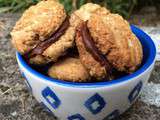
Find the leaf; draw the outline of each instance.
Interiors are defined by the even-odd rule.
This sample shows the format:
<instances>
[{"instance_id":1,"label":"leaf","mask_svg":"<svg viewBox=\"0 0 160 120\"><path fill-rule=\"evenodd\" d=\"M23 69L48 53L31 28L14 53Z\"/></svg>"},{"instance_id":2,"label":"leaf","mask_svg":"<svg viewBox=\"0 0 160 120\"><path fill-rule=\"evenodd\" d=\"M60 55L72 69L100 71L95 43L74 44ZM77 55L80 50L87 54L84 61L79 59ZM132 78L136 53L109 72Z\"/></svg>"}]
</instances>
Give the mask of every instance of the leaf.
<instances>
[{"instance_id":1,"label":"leaf","mask_svg":"<svg viewBox=\"0 0 160 120\"><path fill-rule=\"evenodd\" d=\"M59 0L60 3L64 4L64 1L66 0Z\"/></svg>"},{"instance_id":2,"label":"leaf","mask_svg":"<svg viewBox=\"0 0 160 120\"><path fill-rule=\"evenodd\" d=\"M11 7L4 7L0 8L0 13L8 12L13 8Z\"/></svg>"},{"instance_id":3,"label":"leaf","mask_svg":"<svg viewBox=\"0 0 160 120\"><path fill-rule=\"evenodd\" d=\"M129 15L127 11L123 10L124 11L120 11L120 14L126 18L128 18Z\"/></svg>"},{"instance_id":4,"label":"leaf","mask_svg":"<svg viewBox=\"0 0 160 120\"><path fill-rule=\"evenodd\" d=\"M77 0L76 4L78 9L84 4L86 3L86 0Z\"/></svg>"},{"instance_id":5,"label":"leaf","mask_svg":"<svg viewBox=\"0 0 160 120\"><path fill-rule=\"evenodd\" d=\"M132 3L136 5L138 1L136 0L131 0L134 2Z\"/></svg>"},{"instance_id":6,"label":"leaf","mask_svg":"<svg viewBox=\"0 0 160 120\"><path fill-rule=\"evenodd\" d=\"M13 8L13 12L15 12L21 9L23 9L24 5L25 7L25 2L23 2L17 5Z\"/></svg>"},{"instance_id":7,"label":"leaf","mask_svg":"<svg viewBox=\"0 0 160 120\"><path fill-rule=\"evenodd\" d=\"M35 3L39 2L39 0L32 0L33 3Z\"/></svg>"},{"instance_id":8,"label":"leaf","mask_svg":"<svg viewBox=\"0 0 160 120\"><path fill-rule=\"evenodd\" d=\"M72 9L72 0L64 0L64 3L63 4L67 12L70 13Z\"/></svg>"},{"instance_id":9,"label":"leaf","mask_svg":"<svg viewBox=\"0 0 160 120\"><path fill-rule=\"evenodd\" d=\"M90 0L93 2L99 4L102 2L104 2L104 0Z\"/></svg>"}]
</instances>

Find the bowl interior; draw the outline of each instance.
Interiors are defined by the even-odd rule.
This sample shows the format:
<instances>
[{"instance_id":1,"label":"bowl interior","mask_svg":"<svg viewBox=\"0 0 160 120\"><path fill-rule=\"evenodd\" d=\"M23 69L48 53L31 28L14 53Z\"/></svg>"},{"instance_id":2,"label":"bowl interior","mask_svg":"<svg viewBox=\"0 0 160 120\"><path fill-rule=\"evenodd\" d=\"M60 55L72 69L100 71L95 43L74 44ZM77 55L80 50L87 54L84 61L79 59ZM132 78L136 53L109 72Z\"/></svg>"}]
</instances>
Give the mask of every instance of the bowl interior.
<instances>
[{"instance_id":1,"label":"bowl interior","mask_svg":"<svg viewBox=\"0 0 160 120\"><path fill-rule=\"evenodd\" d=\"M153 51L155 51L153 45L150 43L151 39L150 37L145 34L142 35L139 30L138 32L136 28L135 30L135 27L131 26L131 28L133 32L138 38L140 41L142 45L143 51L143 60L141 65L143 69L143 66L148 63L148 59L149 61L150 57L154 57L151 55L153 55Z\"/></svg>"},{"instance_id":2,"label":"bowl interior","mask_svg":"<svg viewBox=\"0 0 160 120\"><path fill-rule=\"evenodd\" d=\"M117 84L125 81L130 80L135 77L146 71L151 65L155 60L156 53L156 49L154 44L150 37L145 33L141 30L135 26L133 25L131 25L132 32L137 36L141 43L143 48L143 61L141 67L135 72L133 74L127 75L118 79L114 80L107 82L109 81L104 82L86 83L78 83L68 82L51 78L45 75L38 72L32 68L27 64L23 58L18 52L16 53L17 59L20 62L18 63L24 67L22 68L24 68L32 74L36 76L41 78L42 80L46 80L59 84L67 86L77 87L96 87L110 85Z\"/></svg>"}]
</instances>

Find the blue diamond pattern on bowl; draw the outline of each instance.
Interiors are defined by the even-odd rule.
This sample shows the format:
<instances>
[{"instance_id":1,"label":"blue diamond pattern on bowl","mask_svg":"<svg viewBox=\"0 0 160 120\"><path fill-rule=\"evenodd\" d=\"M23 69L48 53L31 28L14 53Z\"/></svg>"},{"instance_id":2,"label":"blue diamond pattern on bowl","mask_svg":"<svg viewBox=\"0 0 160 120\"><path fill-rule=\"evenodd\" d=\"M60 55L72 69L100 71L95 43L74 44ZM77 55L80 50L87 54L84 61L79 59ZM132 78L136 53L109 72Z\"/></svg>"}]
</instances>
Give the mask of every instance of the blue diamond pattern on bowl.
<instances>
[{"instance_id":1,"label":"blue diamond pattern on bowl","mask_svg":"<svg viewBox=\"0 0 160 120\"><path fill-rule=\"evenodd\" d=\"M60 100L52 90L48 87L47 87L42 91L42 95L47 102L48 103L55 109L56 109L60 106L61 102Z\"/></svg>"},{"instance_id":2,"label":"blue diamond pattern on bowl","mask_svg":"<svg viewBox=\"0 0 160 120\"><path fill-rule=\"evenodd\" d=\"M84 120L86 119L79 114L74 114L76 115L69 116L68 119L69 120Z\"/></svg>"},{"instance_id":3,"label":"blue diamond pattern on bowl","mask_svg":"<svg viewBox=\"0 0 160 120\"><path fill-rule=\"evenodd\" d=\"M135 102L135 100L139 94L141 90L143 85L142 81L140 81L131 92L128 97L130 103L132 103L134 100Z\"/></svg>"},{"instance_id":4,"label":"blue diamond pattern on bowl","mask_svg":"<svg viewBox=\"0 0 160 120\"><path fill-rule=\"evenodd\" d=\"M51 114L52 112L42 101L40 104L47 112Z\"/></svg>"},{"instance_id":5,"label":"blue diamond pattern on bowl","mask_svg":"<svg viewBox=\"0 0 160 120\"><path fill-rule=\"evenodd\" d=\"M104 97L102 97L97 93L95 94L86 101L85 104L84 104L87 109L93 114L99 114L97 113L101 112L101 110L105 107L106 103L103 98Z\"/></svg>"},{"instance_id":6,"label":"blue diamond pattern on bowl","mask_svg":"<svg viewBox=\"0 0 160 120\"><path fill-rule=\"evenodd\" d=\"M115 110L112 112L106 117L105 118L104 120L111 120L119 116L120 114L119 110L115 109L117 110Z\"/></svg>"}]
</instances>

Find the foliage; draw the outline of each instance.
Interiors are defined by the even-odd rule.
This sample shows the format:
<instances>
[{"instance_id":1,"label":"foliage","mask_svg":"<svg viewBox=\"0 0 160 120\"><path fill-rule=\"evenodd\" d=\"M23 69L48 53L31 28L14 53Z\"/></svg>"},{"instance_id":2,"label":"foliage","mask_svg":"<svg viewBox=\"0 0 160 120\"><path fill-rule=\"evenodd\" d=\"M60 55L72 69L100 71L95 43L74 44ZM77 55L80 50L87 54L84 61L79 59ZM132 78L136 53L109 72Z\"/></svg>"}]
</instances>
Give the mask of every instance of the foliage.
<instances>
[{"instance_id":1,"label":"foliage","mask_svg":"<svg viewBox=\"0 0 160 120\"><path fill-rule=\"evenodd\" d=\"M67 11L70 12L75 9L79 8L82 5L88 2L91 2L99 4L108 8L113 12L116 13L118 13L126 17L128 17L131 13L132 12L134 7L137 3L137 0L60 0L60 2L64 4L66 8Z\"/></svg>"},{"instance_id":2,"label":"foliage","mask_svg":"<svg viewBox=\"0 0 160 120\"><path fill-rule=\"evenodd\" d=\"M14 12L21 11L27 8L31 5L36 3L40 0L0 0L0 13L5 12L10 12L8 11Z\"/></svg>"},{"instance_id":3,"label":"foliage","mask_svg":"<svg viewBox=\"0 0 160 120\"><path fill-rule=\"evenodd\" d=\"M64 4L66 11L70 13L71 12L76 9L77 9L82 5L88 2L90 2L97 3L110 9L112 12L121 14L122 15L126 17L129 17L136 6L150 5L157 5L155 4L159 2L159 0L127 0L58 0L63 4ZM31 5L36 4L36 3L41 0L0 0L0 13L5 12L17 12L22 11L29 7Z\"/></svg>"}]
</instances>

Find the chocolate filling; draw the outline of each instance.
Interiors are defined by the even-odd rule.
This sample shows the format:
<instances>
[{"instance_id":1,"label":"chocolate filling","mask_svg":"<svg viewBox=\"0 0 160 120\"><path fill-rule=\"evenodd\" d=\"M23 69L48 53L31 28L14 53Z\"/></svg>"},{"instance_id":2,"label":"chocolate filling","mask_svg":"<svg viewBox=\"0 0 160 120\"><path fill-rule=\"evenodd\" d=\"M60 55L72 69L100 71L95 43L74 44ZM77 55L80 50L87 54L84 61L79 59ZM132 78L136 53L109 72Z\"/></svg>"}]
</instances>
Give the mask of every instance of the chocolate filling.
<instances>
[{"instance_id":1,"label":"chocolate filling","mask_svg":"<svg viewBox=\"0 0 160 120\"><path fill-rule=\"evenodd\" d=\"M101 51L99 51L94 42L93 39L90 34L89 30L87 26L87 21L85 22L83 22L81 26L80 31L79 31L82 38L84 44L88 52L92 54L93 58L101 64L101 66L105 66L106 71L109 72L109 76L107 76L107 79L110 79L111 77L112 72L112 68L107 59L105 56L106 55L103 55Z\"/></svg>"},{"instance_id":2,"label":"chocolate filling","mask_svg":"<svg viewBox=\"0 0 160 120\"><path fill-rule=\"evenodd\" d=\"M39 43L28 55L29 58L33 57L37 55L41 55L49 46L57 41L65 32L69 26L70 22L69 24L69 17L67 17L58 30L52 34L49 38Z\"/></svg>"}]
</instances>

